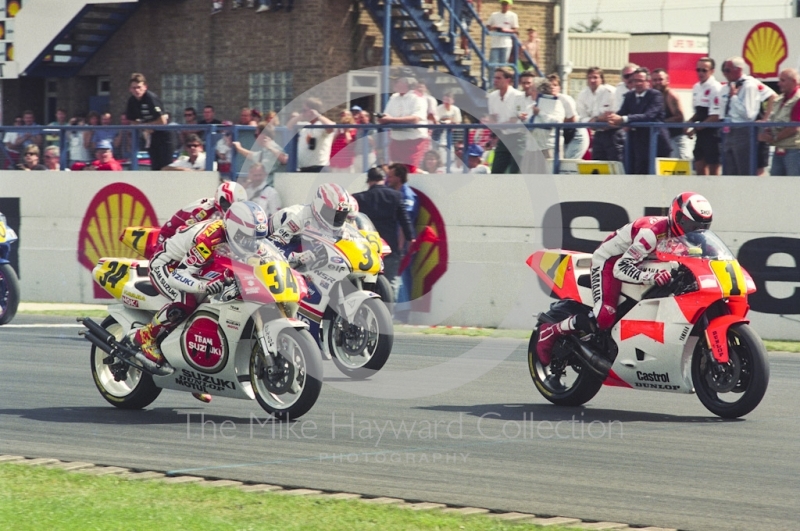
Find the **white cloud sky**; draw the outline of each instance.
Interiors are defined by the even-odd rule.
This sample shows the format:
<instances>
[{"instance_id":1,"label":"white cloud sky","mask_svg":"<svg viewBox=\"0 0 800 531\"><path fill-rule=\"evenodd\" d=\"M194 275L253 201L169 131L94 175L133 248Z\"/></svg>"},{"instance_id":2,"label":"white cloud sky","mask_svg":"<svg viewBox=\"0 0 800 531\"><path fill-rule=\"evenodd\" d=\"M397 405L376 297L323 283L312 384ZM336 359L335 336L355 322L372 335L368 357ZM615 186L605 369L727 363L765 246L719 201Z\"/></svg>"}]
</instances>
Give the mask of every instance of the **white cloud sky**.
<instances>
[{"instance_id":1,"label":"white cloud sky","mask_svg":"<svg viewBox=\"0 0 800 531\"><path fill-rule=\"evenodd\" d=\"M711 22L720 21L720 8L721 0L569 0L569 26L574 26L581 22L588 24L594 16L603 19L601 26L602 30L636 33L669 32L674 33L694 33L705 34L709 32ZM724 21L740 20L773 19L787 18L791 16L793 0L724 0Z\"/></svg>"}]
</instances>

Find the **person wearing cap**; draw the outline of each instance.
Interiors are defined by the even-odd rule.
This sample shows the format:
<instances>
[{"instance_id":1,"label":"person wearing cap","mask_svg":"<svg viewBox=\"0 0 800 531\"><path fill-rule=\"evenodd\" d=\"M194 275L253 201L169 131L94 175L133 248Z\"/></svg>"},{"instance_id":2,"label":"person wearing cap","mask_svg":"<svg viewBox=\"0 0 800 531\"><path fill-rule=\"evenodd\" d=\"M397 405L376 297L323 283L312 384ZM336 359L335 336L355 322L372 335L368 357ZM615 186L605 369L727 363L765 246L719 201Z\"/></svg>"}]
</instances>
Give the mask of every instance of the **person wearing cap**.
<instances>
[{"instance_id":1,"label":"person wearing cap","mask_svg":"<svg viewBox=\"0 0 800 531\"><path fill-rule=\"evenodd\" d=\"M509 58L513 45L510 34L518 35L519 24L517 14L510 10L510 6L513 5L513 0L501 0L501 11L492 13L486 25L490 31L500 33L500 35L491 35L491 49L489 59L489 63L493 66L503 65L509 62Z\"/></svg>"},{"instance_id":2,"label":"person wearing cap","mask_svg":"<svg viewBox=\"0 0 800 531\"><path fill-rule=\"evenodd\" d=\"M40 151L38 146L34 144L30 144L25 147L22 156L22 161L17 165L17 169L25 171L41 171L46 170L46 167L40 163Z\"/></svg>"},{"instance_id":3,"label":"person wearing cap","mask_svg":"<svg viewBox=\"0 0 800 531\"><path fill-rule=\"evenodd\" d=\"M361 113L363 110L361 107L357 105L353 105L350 110L353 116L355 117L357 113Z\"/></svg>"},{"instance_id":4,"label":"person wearing cap","mask_svg":"<svg viewBox=\"0 0 800 531\"><path fill-rule=\"evenodd\" d=\"M428 102L416 92L416 79L403 72L395 81L394 87L396 91L390 98L382 115L378 115L378 123L383 125L396 124L416 124L423 125L428 123ZM429 137L427 128L390 129L389 157L391 161L405 164L408 168L410 173L416 172L416 168L421 165L423 157L429 146Z\"/></svg>"},{"instance_id":5,"label":"person wearing cap","mask_svg":"<svg viewBox=\"0 0 800 531\"><path fill-rule=\"evenodd\" d=\"M109 171L122 171L122 167L119 161L114 159L112 142L106 138L97 142L95 149L95 160L85 167L84 170Z\"/></svg>"},{"instance_id":6,"label":"person wearing cap","mask_svg":"<svg viewBox=\"0 0 800 531\"><path fill-rule=\"evenodd\" d=\"M491 172L489 167L482 163L482 158L484 154L484 149L480 146L476 144L469 144L467 152L468 159L467 162L467 166L469 169L469 173L476 174L490 174Z\"/></svg>"},{"instance_id":7,"label":"person wearing cap","mask_svg":"<svg viewBox=\"0 0 800 531\"><path fill-rule=\"evenodd\" d=\"M381 167L370 168L367 174L367 190L352 194L359 204L359 211L367 215L373 223L380 235L391 248L392 253L384 258L384 276L391 282L396 278L401 260L399 242L398 223L407 242L412 242L414 237L414 230L406 209L402 194L386 185L386 173Z\"/></svg>"}]
</instances>

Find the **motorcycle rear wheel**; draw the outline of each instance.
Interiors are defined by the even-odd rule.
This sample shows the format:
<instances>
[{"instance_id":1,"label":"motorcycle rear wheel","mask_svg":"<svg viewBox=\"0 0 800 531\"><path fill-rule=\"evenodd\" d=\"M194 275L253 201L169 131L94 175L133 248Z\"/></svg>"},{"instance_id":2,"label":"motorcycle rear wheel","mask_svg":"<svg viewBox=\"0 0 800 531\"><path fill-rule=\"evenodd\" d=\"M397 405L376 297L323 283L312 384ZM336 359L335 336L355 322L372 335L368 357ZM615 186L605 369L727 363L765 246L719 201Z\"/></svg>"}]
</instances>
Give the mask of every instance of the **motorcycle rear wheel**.
<instances>
[{"instance_id":1,"label":"motorcycle rear wheel","mask_svg":"<svg viewBox=\"0 0 800 531\"><path fill-rule=\"evenodd\" d=\"M151 404L160 394L162 389L156 386L151 376L125 364L92 345L90 359L91 370L94 382L98 390L105 400L116 407L122 409L141 409ZM109 316L101 323L102 327L110 332L119 341L125 334L125 330L115 319ZM113 367L127 370L125 380L115 381ZM103 363L108 357L115 361L110 364Z\"/></svg>"},{"instance_id":2,"label":"motorcycle rear wheel","mask_svg":"<svg viewBox=\"0 0 800 531\"><path fill-rule=\"evenodd\" d=\"M528 360L529 370L534 384L542 396L553 404L561 406L579 406L591 400L599 391L604 382L590 370L582 366L580 356L573 351L568 357L569 363L564 363L563 369L556 372L553 369L554 364L558 364L555 357L549 366L543 366L539 360L536 350L536 346L538 342L538 329L534 329L531 335L528 348ZM554 347L554 352L560 348L573 349L566 338L560 338Z\"/></svg>"},{"instance_id":3,"label":"motorcycle rear wheel","mask_svg":"<svg viewBox=\"0 0 800 531\"><path fill-rule=\"evenodd\" d=\"M322 387L323 369L318 345L308 331L286 328L280 332L277 339L278 353L267 359L259 341L255 342L250 361L250 380L257 400L263 409L279 420L290 420L299 418L310 410L318 399Z\"/></svg>"},{"instance_id":4,"label":"motorcycle rear wheel","mask_svg":"<svg viewBox=\"0 0 800 531\"><path fill-rule=\"evenodd\" d=\"M341 372L353 379L365 379L381 369L387 361L393 347L393 325L391 316L385 304L379 298L365 299L358 309L352 323L345 318L329 310L331 323L329 336L327 340L329 350L332 354L334 363Z\"/></svg>"},{"instance_id":5,"label":"motorcycle rear wheel","mask_svg":"<svg viewBox=\"0 0 800 531\"><path fill-rule=\"evenodd\" d=\"M8 263L0 264L0 325L7 324L13 319L17 311L20 299L19 282L16 274L13 268Z\"/></svg>"},{"instance_id":6,"label":"motorcycle rear wheel","mask_svg":"<svg viewBox=\"0 0 800 531\"><path fill-rule=\"evenodd\" d=\"M699 341L692 358L692 380L699 400L709 411L723 418L738 418L752 411L761 401L767 389L769 378L769 366L765 347L762 341L749 325L742 323L730 327L727 334L729 354L729 363L720 367L709 360L708 349L705 340Z\"/></svg>"}]
</instances>

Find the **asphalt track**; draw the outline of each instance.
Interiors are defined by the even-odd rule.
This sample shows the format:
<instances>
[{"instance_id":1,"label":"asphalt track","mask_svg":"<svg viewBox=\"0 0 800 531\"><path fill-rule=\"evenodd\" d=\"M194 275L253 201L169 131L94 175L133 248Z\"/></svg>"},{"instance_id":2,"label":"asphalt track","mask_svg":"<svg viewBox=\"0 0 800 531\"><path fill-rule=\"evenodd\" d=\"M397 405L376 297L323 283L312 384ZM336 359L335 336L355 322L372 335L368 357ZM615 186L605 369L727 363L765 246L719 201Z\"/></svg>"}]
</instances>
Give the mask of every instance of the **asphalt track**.
<instances>
[{"instance_id":1,"label":"asphalt track","mask_svg":"<svg viewBox=\"0 0 800 531\"><path fill-rule=\"evenodd\" d=\"M109 406L96 391L89 371L87 343L78 337L72 318L19 315L10 327L0 327L0 454L46 457L208 476L524 512L692 530L797 530L800 505L800 426L797 402L800 388L800 355L770 354L771 384L763 403L742 421L722 421L707 412L694 396L605 388L585 408L556 408L537 395L527 372L524 341L400 335L385 371L430 369L470 351L475 365L482 359L499 359L493 369L459 387L414 399L369 398L336 388L343 380L326 366L326 385L313 411L290 426L266 422L267 416L254 402L218 398L205 406L184 393L166 391L145 411L122 411Z\"/></svg>"}]
</instances>

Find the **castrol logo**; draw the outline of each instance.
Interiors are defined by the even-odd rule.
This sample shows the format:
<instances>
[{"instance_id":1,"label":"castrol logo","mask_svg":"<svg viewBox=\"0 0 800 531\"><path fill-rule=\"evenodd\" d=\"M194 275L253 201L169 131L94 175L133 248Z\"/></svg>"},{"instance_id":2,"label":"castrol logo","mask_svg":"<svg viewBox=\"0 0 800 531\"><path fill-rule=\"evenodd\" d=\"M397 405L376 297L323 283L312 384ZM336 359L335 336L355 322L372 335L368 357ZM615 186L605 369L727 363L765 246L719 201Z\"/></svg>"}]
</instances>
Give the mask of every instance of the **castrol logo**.
<instances>
[{"instance_id":1,"label":"castrol logo","mask_svg":"<svg viewBox=\"0 0 800 531\"><path fill-rule=\"evenodd\" d=\"M742 56L750 68L751 75L757 78L768 78L778 76L780 64L785 60L788 54L788 46L786 37L781 28L772 22L763 22L754 26L750 31L744 41Z\"/></svg>"}]
</instances>

